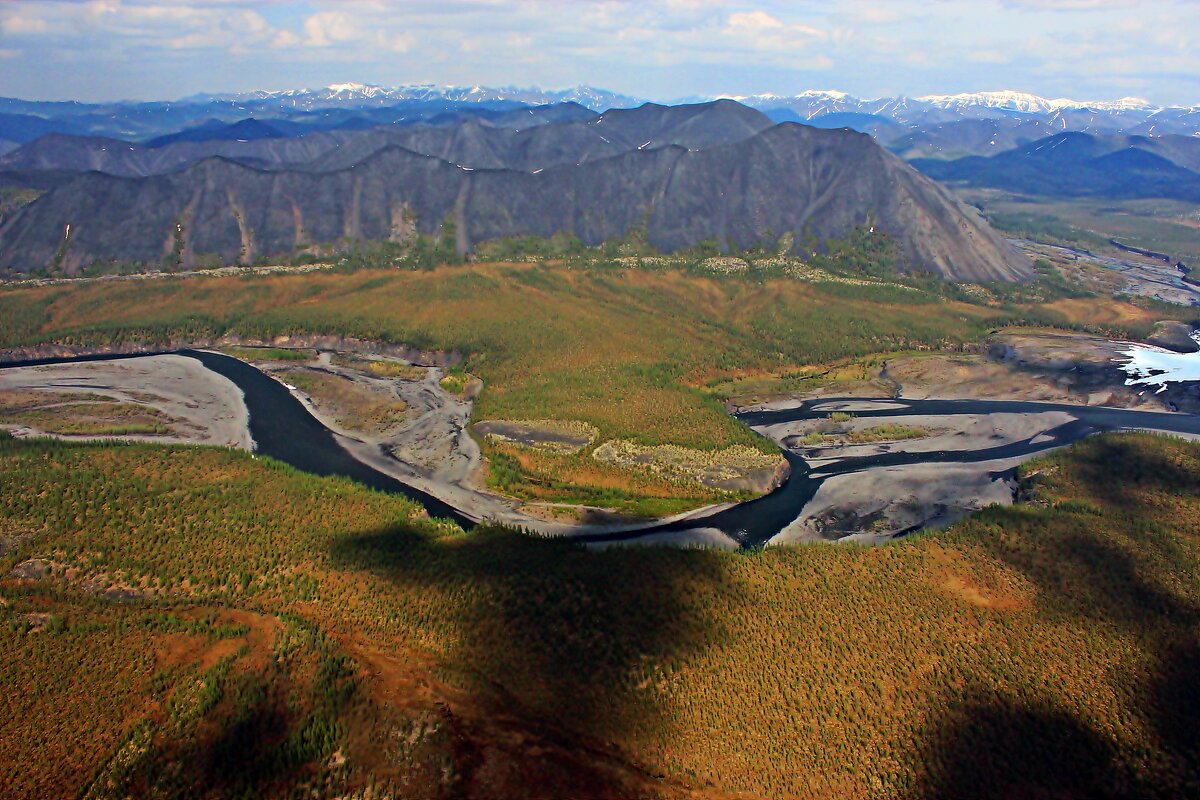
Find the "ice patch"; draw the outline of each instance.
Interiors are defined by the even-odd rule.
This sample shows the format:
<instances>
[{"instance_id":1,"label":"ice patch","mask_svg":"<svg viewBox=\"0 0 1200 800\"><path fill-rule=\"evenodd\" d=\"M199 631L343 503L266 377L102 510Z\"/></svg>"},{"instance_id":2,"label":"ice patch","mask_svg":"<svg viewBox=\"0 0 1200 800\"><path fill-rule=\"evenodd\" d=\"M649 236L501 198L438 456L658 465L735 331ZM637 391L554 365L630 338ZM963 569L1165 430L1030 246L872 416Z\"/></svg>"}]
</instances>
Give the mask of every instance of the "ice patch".
<instances>
[{"instance_id":1,"label":"ice patch","mask_svg":"<svg viewBox=\"0 0 1200 800\"><path fill-rule=\"evenodd\" d=\"M1149 345L1133 344L1127 349L1120 352L1129 360L1120 367L1128 376L1124 385L1131 386L1139 385L1158 387L1156 394L1166 390L1169 383L1200 381L1200 353L1178 353ZM1200 344L1200 331L1191 336Z\"/></svg>"}]
</instances>

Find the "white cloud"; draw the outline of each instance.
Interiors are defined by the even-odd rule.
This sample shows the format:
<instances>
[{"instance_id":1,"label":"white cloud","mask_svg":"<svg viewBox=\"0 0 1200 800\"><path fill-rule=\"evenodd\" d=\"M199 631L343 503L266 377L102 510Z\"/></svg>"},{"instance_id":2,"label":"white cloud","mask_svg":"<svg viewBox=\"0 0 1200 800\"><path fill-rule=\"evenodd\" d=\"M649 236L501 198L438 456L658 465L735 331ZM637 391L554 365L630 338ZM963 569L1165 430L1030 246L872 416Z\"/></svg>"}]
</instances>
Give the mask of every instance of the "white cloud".
<instances>
[{"instance_id":1,"label":"white cloud","mask_svg":"<svg viewBox=\"0 0 1200 800\"><path fill-rule=\"evenodd\" d=\"M354 21L348 14L340 11L324 11L309 16L304 22L303 26L307 43L317 47L324 47L356 39L360 34L359 30Z\"/></svg>"},{"instance_id":2,"label":"white cloud","mask_svg":"<svg viewBox=\"0 0 1200 800\"><path fill-rule=\"evenodd\" d=\"M732 31L751 33L773 32L784 28L784 23L762 10L755 10L747 12L739 12L729 15L727 24Z\"/></svg>"},{"instance_id":3,"label":"white cloud","mask_svg":"<svg viewBox=\"0 0 1200 800\"><path fill-rule=\"evenodd\" d=\"M49 30L49 24L44 20L37 17L15 14L0 19L0 30L7 34L16 35L37 34Z\"/></svg>"},{"instance_id":4,"label":"white cloud","mask_svg":"<svg viewBox=\"0 0 1200 800\"><path fill-rule=\"evenodd\" d=\"M144 94L146 66L153 65L154 85L189 84L181 90L317 85L346 79L369 83L439 82L565 85L586 82L664 99L691 93L786 92L834 82L857 94L948 92L1007 84L1045 94L1106 96L1105 83L1136 81L1167 102L1171 93L1196 94L1200 52L1190 44L1196 19L1197 0L942 0L924 3L895 0L396 0L0 0L0 37L38 36L38 62L6 70L7 93L58 91L65 79L79 87L79 75L107 73L129 87L122 94ZM819 72L835 69L836 82Z\"/></svg>"}]
</instances>

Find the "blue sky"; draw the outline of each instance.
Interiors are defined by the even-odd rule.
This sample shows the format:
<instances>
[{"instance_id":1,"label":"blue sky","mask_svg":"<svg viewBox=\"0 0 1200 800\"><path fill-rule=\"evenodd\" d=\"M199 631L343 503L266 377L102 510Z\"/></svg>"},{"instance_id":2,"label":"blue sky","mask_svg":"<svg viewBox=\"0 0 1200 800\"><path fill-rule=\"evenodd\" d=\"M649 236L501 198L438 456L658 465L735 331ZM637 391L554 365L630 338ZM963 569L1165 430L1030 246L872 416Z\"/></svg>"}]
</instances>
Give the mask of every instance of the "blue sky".
<instances>
[{"instance_id":1,"label":"blue sky","mask_svg":"<svg viewBox=\"0 0 1200 800\"><path fill-rule=\"evenodd\" d=\"M735 2L688 0L339 0L262 0L0 0L0 95L42 99L167 99L203 92L312 87L347 81L391 85L410 83L565 86L588 84L663 101L690 95L793 93L810 88L841 89L862 97L1018 88L1045 96L1095 100L1137 95L1162 104L1200 104L1200 0L931 0L919 3L884 0Z\"/></svg>"}]
</instances>

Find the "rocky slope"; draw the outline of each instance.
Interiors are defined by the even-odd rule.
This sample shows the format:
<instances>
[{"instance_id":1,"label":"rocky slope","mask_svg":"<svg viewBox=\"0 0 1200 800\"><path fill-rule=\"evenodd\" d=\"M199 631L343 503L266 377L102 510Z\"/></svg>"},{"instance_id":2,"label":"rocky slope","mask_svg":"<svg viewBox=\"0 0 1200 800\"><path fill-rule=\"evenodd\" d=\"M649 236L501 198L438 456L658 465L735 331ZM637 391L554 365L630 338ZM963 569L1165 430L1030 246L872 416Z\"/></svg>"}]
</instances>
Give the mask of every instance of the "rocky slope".
<instances>
[{"instance_id":1,"label":"rocky slope","mask_svg":"<svg viewBox=\"0 0 1200 800\"><path fill-rule=\"evenodd\" d=\"M896 240L908 270L930 270L956 280L1022 279L1030 274L1028 264L968 209L864 135L842 130L827 131L783 123L741 142L697 151L678 146L633 150L615 157L530 172L470 169L396 147L383 149L358 164L334 172L264 171L222 159L209 159L178 173L135 179L89 173L53 190L12 216L0 229L0 269L22 272L45 266L71 273L100 260L158 264L166 257L189 265L203 254L229 264L288 255L305 246L359 240L402 240L414 232L436 233L446 220L454 220L459 251L494 237L572 232L589 245L621 237L644 223L650 243L670 251L714 239L727 246L747 246L791 233L798 243L809 233L821 240L844 236L856 227L868 225Z\"/></svg>"}]
</instances>

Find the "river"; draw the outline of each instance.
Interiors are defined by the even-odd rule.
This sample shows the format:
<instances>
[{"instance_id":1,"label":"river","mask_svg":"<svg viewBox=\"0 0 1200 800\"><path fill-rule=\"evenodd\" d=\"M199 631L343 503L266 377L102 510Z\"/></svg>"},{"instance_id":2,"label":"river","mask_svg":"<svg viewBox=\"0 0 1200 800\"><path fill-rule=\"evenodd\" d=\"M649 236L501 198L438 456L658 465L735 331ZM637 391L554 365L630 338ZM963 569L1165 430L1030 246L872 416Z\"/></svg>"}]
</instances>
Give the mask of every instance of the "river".
<instances>
[{"instance_id":1,"label":"river","mask_svg":"<svg viewBox=\"0 0 1200 800\"><path fill-rule=\"evenodd\" d=\"M1200 435L1200 416L1035 402L979 400L888 400L887 407L855 411L855 418L902 417L914 419L959 415L1028 414L1055 411L1068 413L1074 419L1024 440L973 450L940 450L929 452L886 452L828 463L815 473L798 454L784 450L792 472L785 482L769 495L706 516L609 533L583 534L572 537L581 542L618 542L699 528L718 528L744 548L761 547L798 517L824 481L836 476L876 468L926 463L978 463L1036 455L1073 442L1097 432L1136 429ZM177 353L192 358L236 384L243 393L249 414L249 425L258 452L312 474L344 476L375 489L402 494L423 505L431 516L453 519L467 529L475 524L451 505L353 458L334 437L283 385L251 365L231 357L206 351L184 350ZM863 398L820 398L788 409L746 412L735 416L752 428L826 417L830 403L861 402ZM49 359L24 365L127 358L138 356L92 356L70 359Z\"/></svg>"}]
</instances>

